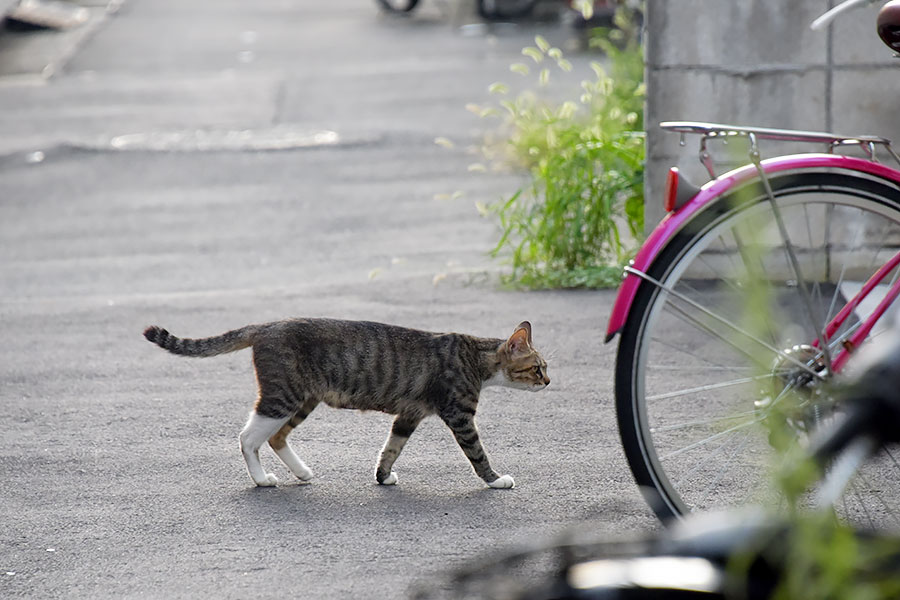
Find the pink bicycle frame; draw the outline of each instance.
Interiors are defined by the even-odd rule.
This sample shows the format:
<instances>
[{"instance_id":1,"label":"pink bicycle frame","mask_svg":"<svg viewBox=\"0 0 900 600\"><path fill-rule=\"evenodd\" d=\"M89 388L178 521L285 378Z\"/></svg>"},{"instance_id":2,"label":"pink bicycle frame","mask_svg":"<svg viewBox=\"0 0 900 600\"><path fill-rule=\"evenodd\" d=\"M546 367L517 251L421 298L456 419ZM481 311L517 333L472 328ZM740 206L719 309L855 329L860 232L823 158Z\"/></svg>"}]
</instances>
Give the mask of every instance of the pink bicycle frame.
<instances>
[{"instance_id":1,"label":"pink bicycle frame","mask_svg":"<svg viewBox=\"0 0 900 600\"><path fill-rule=\"evenodd\" d=\"M900 293L900 281L894 283L868 319L850 336L843 343L844 349L832 360L832 367L835 372L840 371L849 356L851 351L859 346L868 335L875 324L881 317ZM865 298L900 262L900 252L898 252L868 280L854 297L825 328L825 338L829 339L841 326ZM819 347L819 343L816 339L811 345L815 347Z\"/></svg>"},{"instance_id":2,"label":"pink bicycle frame","mask_svg":"<svg viewBox=\"0 0 900 600\"><path fill-rule=\"evenodd\" d=\"M631 263L618 292L608 324L606 342L612 340L624 326L638 289L644 279L640 275L646 273L661 251L692 218L709 204L739 185L760 178L756 165L750 164L724 174L705 184L698 193L680 208L668 214L650 234ZM806 153L779 157L762 161L760 165L767 175L785 171L829 168L860 172L879 177L900 185L900 171L869 160L833 154ZM896 281L867 321L844 342L844 348L834 359L832 368L836 371L842 367L849 356L849 350L859 345L866 337L875 323L900 293L900 281ZM826 327L825 333L828 338L835 332L859 304L900 262L900 252L873 275L860 291Z\"/></svg>"}]
</instances>

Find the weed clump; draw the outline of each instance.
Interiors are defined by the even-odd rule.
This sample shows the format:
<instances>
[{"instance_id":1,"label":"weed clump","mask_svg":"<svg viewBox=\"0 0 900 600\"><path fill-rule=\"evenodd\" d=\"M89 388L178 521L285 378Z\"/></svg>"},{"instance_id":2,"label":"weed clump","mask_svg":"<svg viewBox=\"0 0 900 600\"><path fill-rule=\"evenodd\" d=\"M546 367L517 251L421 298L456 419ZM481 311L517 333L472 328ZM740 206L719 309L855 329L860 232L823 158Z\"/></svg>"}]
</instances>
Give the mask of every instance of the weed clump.
<instances>
[{"instance_id":1,"label":"weed clump","mask_svg":"<svg viewBox=\"0 0 900 600\"><path fill-rule=\"evenodd\" d=\"M626 19L618 19L618 29L600 31L590 42L605 52L607 65L592 61L593 77L582 81L579 99L555 103L540 98L534 91L525 91L510 99L508 86L497 82L489 90L500 98L495 106L469 106L476 113L501 120L504 142L484 149L489 159L526 168L531 182L492 206L480 207L483 213L496 215L503 231L492 255L509 259L512 267L506 283L535 288L579 287L611 287L619 284L623 265L630 259L643 231L643 179L644 157L643 112L643 55L632 24ZM511 65L511 71L528 77L536 72L538 88L549 85L552 70L571 71L572 65L560 51L538 36L535 46L523 49L522 55L531 60Z\"/></svg>"}]
</instances>

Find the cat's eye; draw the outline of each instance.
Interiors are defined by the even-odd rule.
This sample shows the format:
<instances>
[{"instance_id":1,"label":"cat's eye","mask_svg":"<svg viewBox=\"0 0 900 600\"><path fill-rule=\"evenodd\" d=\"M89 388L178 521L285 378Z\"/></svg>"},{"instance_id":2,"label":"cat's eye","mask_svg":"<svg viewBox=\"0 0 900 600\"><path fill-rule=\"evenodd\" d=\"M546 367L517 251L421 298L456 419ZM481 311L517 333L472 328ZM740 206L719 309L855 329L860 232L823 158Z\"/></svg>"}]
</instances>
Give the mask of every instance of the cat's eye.
<instances>
[{"instance_id":1,"label":"cat's eye","mask_svg":"<svg viewBox=\"0 0 900 600\"><path fill-rule=\"evenodd\" d=\"M537 377L542 377L542 370L540 366L535 366L533 369Z\"/></svg>"}]
</instances>

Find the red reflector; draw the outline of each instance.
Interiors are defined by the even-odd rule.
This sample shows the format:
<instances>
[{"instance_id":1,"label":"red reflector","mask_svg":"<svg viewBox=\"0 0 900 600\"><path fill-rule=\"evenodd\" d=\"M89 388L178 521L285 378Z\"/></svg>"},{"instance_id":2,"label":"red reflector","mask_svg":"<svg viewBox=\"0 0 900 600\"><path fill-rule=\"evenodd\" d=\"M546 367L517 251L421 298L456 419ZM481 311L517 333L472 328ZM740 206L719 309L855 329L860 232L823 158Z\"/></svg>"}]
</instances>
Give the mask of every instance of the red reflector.
<instances>
[{"instance_id":1,"label":"red reflector","mask_svg":"<svg viewBox=\"0 0 900 600\"><path fill-rule=\"evenodd\" d=\"M676 203L679 180L679 171L677 167L672 167L669 171L666 179L664 199L663 207L666 212L672 212L676 207Z\"/></svg>"}]
</instances>

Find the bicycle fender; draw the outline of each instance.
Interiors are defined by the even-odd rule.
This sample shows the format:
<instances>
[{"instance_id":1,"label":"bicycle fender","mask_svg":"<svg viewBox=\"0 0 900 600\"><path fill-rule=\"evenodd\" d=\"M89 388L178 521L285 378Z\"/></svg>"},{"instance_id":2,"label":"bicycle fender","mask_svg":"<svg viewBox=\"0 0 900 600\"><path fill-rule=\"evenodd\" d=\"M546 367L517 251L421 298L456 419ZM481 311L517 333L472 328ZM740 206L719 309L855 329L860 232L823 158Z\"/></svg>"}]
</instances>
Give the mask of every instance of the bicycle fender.
<instances>
[{"instance_id":1,"label":"bicycle fender","mask_svg":"<svg viewBox=\"0 0 900 600\"><path fill-rule=\"evenodd\" d=\"M697 194L678 209L666 215L647 238L632 261L619 288L607 326L606 342L611 341L624 327L642 279L640 275L633 272L646 273L661 251L682 228L698 213L734 188L758 178L756 166L749 164L728 172L702 186ZM833 168L870 174L900 185L900 171L866 159L830 154L805 153L773 158L762 161L761 165L767 175L790 170L806 170L818 168Z\"/></svg>"}]
</instances>

